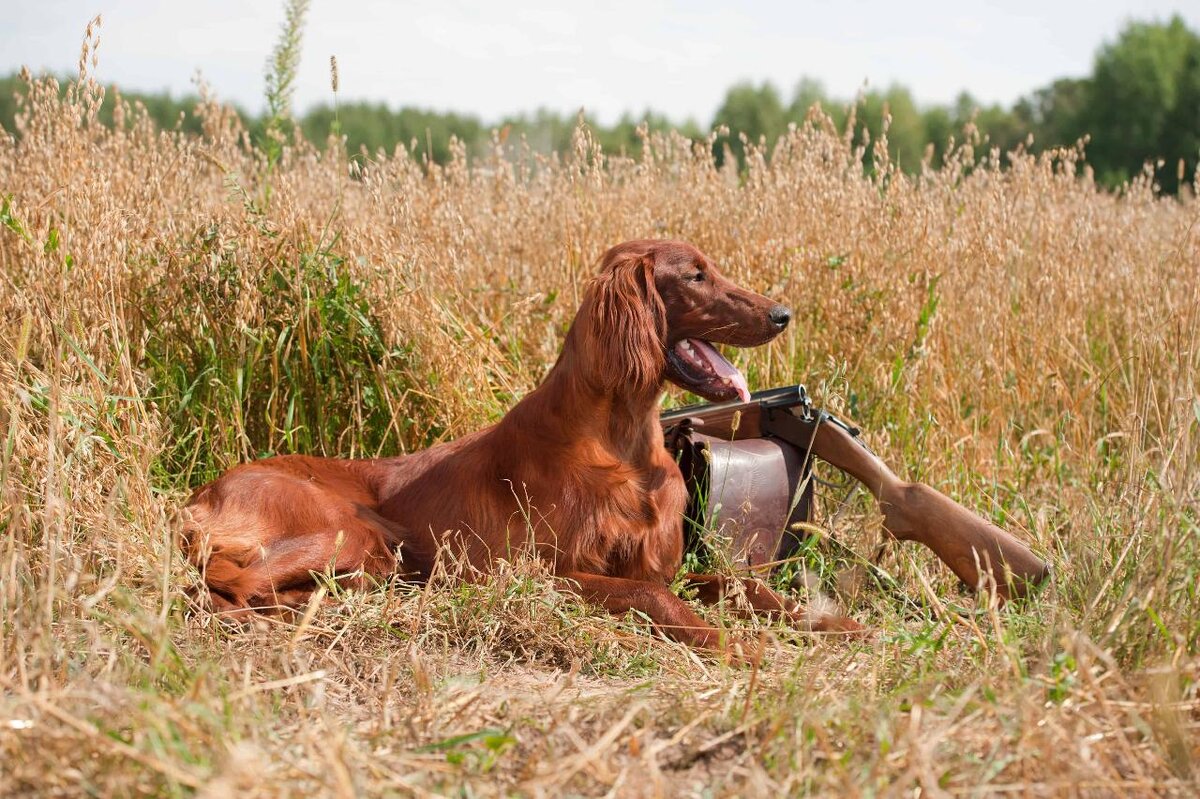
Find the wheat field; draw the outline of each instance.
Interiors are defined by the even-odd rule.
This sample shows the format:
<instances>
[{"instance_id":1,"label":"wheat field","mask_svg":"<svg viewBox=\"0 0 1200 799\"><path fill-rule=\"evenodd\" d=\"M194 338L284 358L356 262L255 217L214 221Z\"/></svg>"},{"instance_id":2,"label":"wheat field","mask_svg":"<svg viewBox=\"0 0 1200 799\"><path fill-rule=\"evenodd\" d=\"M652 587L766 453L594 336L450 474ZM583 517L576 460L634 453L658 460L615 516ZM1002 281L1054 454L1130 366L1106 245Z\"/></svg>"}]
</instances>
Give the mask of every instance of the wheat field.
<instances>
[{"instance_id":1,"label":"wheat field","mask_svg":"<svg viewBox=\"0 0 1200 799\"><path fill-rule=\"evenodd\" d=\"M572 152L546 157L497 134L493 152L437 166L410 152L348 154L335 136L317 147L284 134L273 149L251 141L233 113L206 98L200 138L158 128L118 98L111 128L96 121L103 90L86 74L87 44L78 82L33 81L18 131L0 135L0 620L0 795L127 796L691 796L872 795L1189 796L1200 787L1200 213L1195 189L1165 198L1144 178L1111 193L1098 189L1079 151L996 153L968 127L943 163L908 176L887 160L886 147L847 138L818 110L771 149L751 147L746 172L714 167L708 143L654 134L637 160L603 153L581 126ZM548 371L600 252L636 236L690 239L735 279L793 307L795 323L771 346L735 354L753 389L804 381L818 404L862 425L868 443L901 473L928 482L1011 530L1054 563L1055 581L1031 601L998 609L961 591L948 571L912 545L889 548L883 560L899 591L874 590L847 551L813 543L793 591L831 597L876 633L866 642L805 637L771 624L715 619L768 643L761 667L734 668L656 638L638 618L609 618L556 591L535 562L508 563L486 584L391 585L363 594L330 590L299 619L231 627L208 616L188 591L196 579L174 542L188 491L239 461L269 453L396 454L454 437L495 420ZM820 524L861 558L880 540L879 519L860 493L844 503L829 490Z\"/></svg>"}]
</instances>

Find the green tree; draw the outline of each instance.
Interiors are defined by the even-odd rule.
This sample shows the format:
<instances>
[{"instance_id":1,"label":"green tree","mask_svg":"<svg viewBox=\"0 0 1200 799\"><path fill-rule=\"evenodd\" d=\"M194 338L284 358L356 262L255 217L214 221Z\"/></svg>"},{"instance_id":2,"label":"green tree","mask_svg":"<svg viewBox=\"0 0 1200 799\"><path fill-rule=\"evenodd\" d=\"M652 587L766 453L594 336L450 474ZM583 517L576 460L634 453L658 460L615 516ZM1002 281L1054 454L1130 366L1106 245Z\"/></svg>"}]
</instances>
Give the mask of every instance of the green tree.
<instances>
[{"instance_id":1,"label":"green tree","mask_svg":"<svg viewBox=\"0 0 1200 799\"><path fill-rule=\"evenodd\" d=\"M1175 15L1167 24L1134 22L1127 25L1115 42L1104 45L1097 55L1089 88L1084 125L1093 136L1088 155L1102 181L1113 185L1138 172L1146 160L1161 157L1167 162L1157 175L1166 191L1177 189L1175 163L1180 157L1195 159L1195 154L1175 149L1188 146L1189 137L1177 135L1168 129L1171 125L1187 121L1189 110L1180 107L1181 99L1189 99L1189 69L1193 70L1200 44L1200 37L1188 29L1180 17Z\"/></svg>"},{"instance_id":2,"label":"green tree","mask_svg":"<svg viewBox=\"0 0 1200 799\"><path fill-rule=\"evenodd\" d=\"M713 128L723 125L729 127L729 135L721 137L714 143L714 155L719 163L723 163L725 147L730 149L740 164L744 164L745 152L739 134L744 134L753 143L764 137L769 148L785 129L787 120L778 90L768 81L757 87L748 82L736 84L728 90L722 104L716 113L713 123Z\"/></svg>"},{"instance_id":3,"label":"green tree","mask_svg":"<svg viewBox=\"0 0 1200 799\"><path fill-rule=\"evenodd\" d=\"M356 153L364 149L370 154L382 149L390 154L401 143L418 157L429 157L434 163L445 164L450 158L449 140L453 137L465 142L470 150L479 152L485 141L487 130L478 118L470 115L437 112L409 107L394 110L381 103L354 102L338 104L336 115L341 133L345 136L348 153ZM311 109L300 121L301 131L309 141L320 144L334 131L335 110L331 106L322 104Z\"/></svg>"},{"instance_id":4,"label":"green tree","mask_svg":"<svg viewBox=\"0 0 1200 799\"><path fill-rule=\"evenodd\" d=\"M1193 46L1189 50L1180 74L1175 107L1168 115L1165 121L1162 136L1162 144L1165 161L1164 170L1164 185L1170 187L1181 181L1185 183L1192 181L1200 164L1200 47ZM1181 161L1184 169L1178 169Z\"/></svg>"},{"instance_id":5,"label":"green tree","mask_svg":"<svg viewBox=\"0 0 1200 799\"><path fill-rule=\"evenodd\" d=\"M832 103L823 84L819 81L805 76L799 80L793 91L792 99L786 113L787 121L799 124L804 120L809 110L815 105L819 104L826 113L834 117L835 124L841 124L840 109L829 106L841 104Z\"/></svg>"},{"instance_id":6,"label":"green tree","mask_svg":"<svg viewBox=\"0 0 1200 799\"><path fill-rule=\"evenodd\" d=\"M640 157L642 150L642 142L637 133L638 128L643 125L651 132L664 132L676 130L690 139L698 139L702 135L698 126L693 120L687 120L681 125L674 124L670 119L647 108L641 115L635 116L626 112L613 127L592 126L605 153L613 154L624 154L633 157Z\"/></svg>"},{"instance_id":7,"label":"green tree","mask_svg":"<svg viewBox=\"0 0 1200 799\"><path fill-rule=\"evenodd\" d=\"M962 92L956 100L954 112L954 124L960 132L968 122L973 122L989 148L994 147L999 149L1002 155L1013 150L1023 142L1030 130L1015 113L996 104L988 106L979 102L968 93Z\"/></svg>"},{"instance_id":8,"label":"green tree","mask_svg":"<svg viewBox=\"0 0 1200 799\"><path fill-rule=\"evenodd\" d=\"M0 78L0 127L11 134L15 132L15 119L18 109L18 103L17 96L25 94L25 83L15 74Z\"/></svg>"},{"instance_id":9,"label":"green tree","mask_svg":"<svg viewBox=\"0 0 1200 799\"><path fill-rule=\"evenodd\" d=\"M889 115L891 120L888 132L888 149L890 157L904 170L912 172L916 170L921 161L928 138L926 132L924 119L908 89L895 83L884 92L875 91L865 94L860 101L855 124L855 142L866 140L870 145L882 135L884 116ZM872 162L872 147L868 146L863 162L869 166Z\"/></svg>"},{"instance_id":10,"label":"green tree","mask_svg":"<svg viewBox=\"0 0 1200 799\"><path fill-rule=\"evenodd\" d=\"M1014 114L1024 128L1034 133L1036 146L1042 148L1073 146L1086 132L1086 115L1090 98L1090 79L1062 78L1020 100L1014 106Z\"/></svg>"},{"instance_id":11,"label":"green tree","mask_svg":"<svg viewBox=\"0 0 1200 799\"><path fill-rule=\"evenodd\" d=\"M1088 158L1101 181L1114 186L1141 170L1143 163L1161 158L1164 164L1155 177L1168 193L1193 179L1200 156L1200 37L1177 16L1166 22L1134 22L1097 51L1093 74L1083 79L1061 78L1021 99L1012 108L982 104L965 91L951 105L919 107L908 89L898 85L868 93L857 100L855 140L872 142L880 135L885 112L890 115L889 155L904 171L916 172L930 143L937 165L951 136L961 142L964 126L973 122L990 145L1008 153L1033 132L1035 149L1070 145L1089 134ZM313 108L299 120L303 135L319 146L336 127L346 136L349 151L392 150L401 142L416 156L444 164L450 157L450 139L461 139L470 155L488 153L490 130L507 128L510 145L522 137L539 153L568 151L578 116L542 109L505 118L492 125L470 115L361 102ZM844 129L849 103L829 96L820 82L804 77L795 86L786 107L774 85L743 82L729 87L711 125L728 127L730 134L717 140L713 153L720 164L727 149L744 165L745 154L739 133L772 147L789 123L801 123L816 102ZM269 112L256 118L241 114L255 140L279 147L296 66L305 0L290 0L287 22L267 74ZM605 152L639 157L642 143L636 132L643 123L652 131L677 129L692 138L700 138L700 128L691 120L680 127L667 118L648 109L637 115L628 112L610 127L585 118ZM199 133L194 96L125 92L120 97L134 107L141 106L160 128ZM15 74L0 79L0 127L15 134L16 97L25 91L25 83ZM117 92L111 86L100 111L100 121L111 125ZM872 151L868 148L865 167L871 167ZM265 135L274 123L275 136Z\"/></svg>"},{"instance_id":12,"label":"green tree","mask_svg":"<svg viewBox=\"0 0 1200 799\"><path fill-rule=\"evenodd\" d=\"M524 113L504 118L500 123L501 127L509 127L513 136L524 136L529 145L534 151L546 153L553 152L565 152L570 149L572 136L577 120L577 115L562 115L550 110L542 108L531 114ZM595 129L594 121L584 119Z\"/></svg>"},{"instance_id":13,"label":"green tree","mask_svg":"<svg viewBox=\"0 0 1200 799\"><path fill-rule=\"evenodd\" d=\"M951 137L961 140L961 126L955 116L947 106L931 106L922 113L927 143L933 146L933 159L936 166L944 157L947 146Z\"/></svg>"},{"instance_id":14,"label":"green tree","mask_svg":"<svg viewBox=\"0 0 1200 799\"><path fill-rule=\"evenodd\" d=\"M103 103L99 111L99 119L103 124L111 126L113 121L113 111L118 98L136 112L139 108L144 109L146 114L161 130L172 130L178 128L189 133L199 134L202 130L200 119L193 113L199 99L195 94L177 98L167 92L151 93L118 91L118 86L108 85L106 89ZM26 82L15 73L0 79L0 126L10 133L16 133L15 118L19 108L17 98L26 96ZM74 77L62 76L58 79L62 91ZM133 120L126 116L126 125L130 124Z\"/></svg>"}]
</instances>

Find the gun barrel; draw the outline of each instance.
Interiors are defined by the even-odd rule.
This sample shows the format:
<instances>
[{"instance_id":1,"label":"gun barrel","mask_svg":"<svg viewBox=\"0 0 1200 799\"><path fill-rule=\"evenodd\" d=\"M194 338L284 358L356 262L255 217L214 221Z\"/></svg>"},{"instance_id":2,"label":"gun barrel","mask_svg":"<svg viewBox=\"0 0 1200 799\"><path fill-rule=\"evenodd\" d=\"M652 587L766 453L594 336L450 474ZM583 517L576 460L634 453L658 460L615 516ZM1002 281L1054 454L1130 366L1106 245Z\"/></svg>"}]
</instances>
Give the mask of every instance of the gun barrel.
<instances>
[{"instance_id":1,"label":"gun barrel","mask_svg":"<svg viewBox=\"0 0 1200 799\"><path fill-rule=\"evenodd\" d=\"M668 410L660 413L660 422L665 429L685 419L703 419L707 425L710 419L730 419L739 411L745 416L749 412L757 412L765 409L807 406L811 403L803 383L790 386L762 390L752 393L749 402L735 401L723 403L701 403ZM719 435L707 429L704 431L711 435Z\"/></svg>"}]
</instances>

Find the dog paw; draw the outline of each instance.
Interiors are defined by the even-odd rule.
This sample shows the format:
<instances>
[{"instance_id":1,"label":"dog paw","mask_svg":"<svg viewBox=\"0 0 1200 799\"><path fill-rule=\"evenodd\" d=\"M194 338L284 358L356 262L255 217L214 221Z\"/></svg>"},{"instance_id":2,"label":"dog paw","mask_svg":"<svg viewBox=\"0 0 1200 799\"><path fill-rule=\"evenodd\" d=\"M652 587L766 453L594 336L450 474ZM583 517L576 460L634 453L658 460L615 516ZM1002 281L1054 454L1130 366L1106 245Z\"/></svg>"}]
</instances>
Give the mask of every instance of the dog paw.
<instances>
[{"instance_id":1,"label":"dog paw","mask_svg":"<svg viewBox=\"0 0 1200 799\"><path fill-rule=\"evenodd\" d=\"M811 629L816 632L840 634L857 639L865 639L871 637L872 630L849 617L835 614L823 614L813 621Z\"/></svg>"}]
</instances>

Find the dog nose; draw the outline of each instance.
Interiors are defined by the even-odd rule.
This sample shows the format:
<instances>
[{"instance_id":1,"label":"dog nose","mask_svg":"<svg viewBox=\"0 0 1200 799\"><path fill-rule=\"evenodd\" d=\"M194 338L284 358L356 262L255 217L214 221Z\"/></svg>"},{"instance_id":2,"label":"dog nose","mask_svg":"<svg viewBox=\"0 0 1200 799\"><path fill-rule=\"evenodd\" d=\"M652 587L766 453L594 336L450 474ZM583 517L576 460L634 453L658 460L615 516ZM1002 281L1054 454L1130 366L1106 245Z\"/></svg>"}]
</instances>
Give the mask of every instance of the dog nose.
<instances>
[{"instance_id":1,"label":"dog nose","mask_svg":"<svg viewBox=\"0 0 1200 799\"><path fill-rule=\"evenodd\" d=\"M781 329L785 328L791 320L791 310L785 306L779 305L775 305L769 312L768 316L771 322L776 326Z\"/></svg>"}]
</instances>

